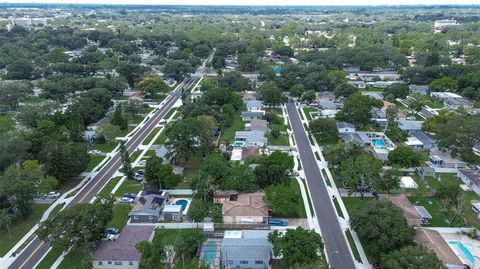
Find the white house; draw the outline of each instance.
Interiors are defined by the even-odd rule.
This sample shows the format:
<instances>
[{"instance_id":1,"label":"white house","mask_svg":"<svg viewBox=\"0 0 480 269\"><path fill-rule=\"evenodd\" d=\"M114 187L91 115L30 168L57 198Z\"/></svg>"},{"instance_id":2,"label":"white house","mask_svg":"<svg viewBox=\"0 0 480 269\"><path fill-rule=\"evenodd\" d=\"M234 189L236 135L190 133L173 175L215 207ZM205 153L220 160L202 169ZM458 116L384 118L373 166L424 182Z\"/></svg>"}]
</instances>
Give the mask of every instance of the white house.
<instances>
[{"instance_id":1,"label":"white house","mask_svg":"<svg viewBox=\"0 0 480 269\"><path fill-rule=\"evenodd\" d=\"M457 176L470 188L478 195L480 195L480 170L466 169L458 169L458 171Z\"/></svg>"},{"instance_id":2,"label":"white house","mask_svg":"<svg viewBox=\"0 0 480 269\"><path fill-rule=\"evenodd\" d=\"M340 134L347 133L352 133L356 131L356 130L353 124L346 122L336 122L337 128Z\"/></svg>"}]
</instances>

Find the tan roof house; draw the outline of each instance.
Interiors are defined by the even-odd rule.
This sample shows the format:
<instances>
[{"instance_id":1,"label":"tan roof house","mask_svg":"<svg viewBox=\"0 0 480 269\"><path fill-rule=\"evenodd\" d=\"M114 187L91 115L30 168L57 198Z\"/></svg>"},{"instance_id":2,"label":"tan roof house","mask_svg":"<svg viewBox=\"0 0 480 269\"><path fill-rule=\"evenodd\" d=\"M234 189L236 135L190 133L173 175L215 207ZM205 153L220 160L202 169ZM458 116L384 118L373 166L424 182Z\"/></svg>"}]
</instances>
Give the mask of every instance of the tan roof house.
<instances>
[{"instance_id":1,"label":"tan roof house","mask_svg":"<svg viewBox=\"0 0 480 269\"><path fill-rule=\"evenodd\" d=\"M449 266L453 265L454 266L463 266L463 263L461 261L441 235L438 231L427 229L422 228L418 228L415 232L416 232L413 240L418 244L436 253L438 257L445 265Z\"/></svg>"},{"instance_id":2,"label":"tan roof house","mask_svg":"<svg viewBox=\"0 0 480 269\"><path fill-rule=\"evenodd\" d=\"M381 197L390 201L394 204L402 209L404 217L405 217L409 226L416 226L420 227L422 223L423 218L417 210L411 203L408 199L405 194L399 194L397 195L381 195Z\"/></svg>"},{"instance_id":3,"label":"tan roof house","mask_svg":"<svg viewBox=\"0 0 480 269\"><path fill-rule=\"evenodd\" d=\"M239 194L236 201L224 201L222 208L223 219L224 223L231 224L240 224L261 223L265 223L269 215L268 208L264 200L264 193L258 192L254 193L247 193Z\"/></svg>"}]
</instances>

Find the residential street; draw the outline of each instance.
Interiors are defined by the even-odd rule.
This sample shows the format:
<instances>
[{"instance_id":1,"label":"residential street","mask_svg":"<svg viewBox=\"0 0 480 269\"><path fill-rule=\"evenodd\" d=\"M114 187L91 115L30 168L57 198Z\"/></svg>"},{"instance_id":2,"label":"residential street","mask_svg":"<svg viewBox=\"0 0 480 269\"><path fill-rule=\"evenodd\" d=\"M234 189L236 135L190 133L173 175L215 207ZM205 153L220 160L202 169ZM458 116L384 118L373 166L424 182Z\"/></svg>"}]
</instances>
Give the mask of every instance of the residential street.
<instances>
[{"instance_id":1,"label":"residential street","mask_svg":"<svg viewBox=\"0 0 480 269\"><path fill-rule=\"evenodd\" d=\"M95 177L94 177L83 187L80 190L73 200L66 207L72 206L77 203L87 203L91 201L103 187L113 175L122 165L119 152L108 161L108 162L98 173ZM175 92L170 93L163 105L154 115L152 118L147 121L145 125L138 130L126 144L126 147L130 154L137 148L150 133L180 97L182 92L182 88L180 85ZM45 243L36 237L15 260L8 268L14 269L33 268L43 257L47 252L50 247L48 243ZM192 78L187 78L185 81L184 88L188 89L195 80Z\"/></svg>"},{"instance_id":2,"label":"residential street","mask_svg":"<svg viewBox=\"0 0 480 269\"><path fill-rule=\"evenodd\" d=\"M317 219L320 226L321 232L325 245L326 251L330 265L338 269L350 269L355 268L354 262L347 242L344 235L344 231L341 228L334 208L328 193L326 184L322 176L308 138L306 134L296 107L294 102L292 101L286 104L288 114L298 149L301 161L305 174L308 187Z\"/></svg>"}]
</instances>

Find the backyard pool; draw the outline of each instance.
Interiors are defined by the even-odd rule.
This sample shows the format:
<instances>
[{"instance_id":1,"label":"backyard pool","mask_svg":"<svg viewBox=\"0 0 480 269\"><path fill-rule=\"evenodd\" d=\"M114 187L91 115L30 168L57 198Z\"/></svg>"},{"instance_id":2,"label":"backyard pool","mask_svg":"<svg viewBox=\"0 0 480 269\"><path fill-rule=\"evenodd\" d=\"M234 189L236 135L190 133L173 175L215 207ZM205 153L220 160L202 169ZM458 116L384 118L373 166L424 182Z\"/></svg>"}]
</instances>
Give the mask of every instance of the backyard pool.
<instances>
[{"instance_id":1,"label":"backyard pool","mask_svg":"<svg viewBox=\"0 0 480 269\"><path fill-rule=\"evenodd\" d=\"M183 212L186 208L188 204L188 201L184 199L180 200L178 200L174 203L177 205L181 205L182 209Z\"/></svg>"},{"instance_id":2,"label":"backyard pool","mask_svg":"<svg viewBox=\"0 0 480 269\"><path fill-rule=\"evenodd\" d=\"M217 247L215 242L207 242L207 243L204 250L203 259L205 263L209 264L213 264L215 261L217 251Z\"/></svg>"},{"instance_id":3,"label":"backyard pool","mask_svg":"<svg viewBox=\"0 0 480 269\"><path fill-rule=\"evenodd\" d=\"M379 139L373 139L372 142L374 143L375 147L385 147L385 142L384 144L383 140Z\"/></svg>"},{"instance_id":4,"label":"backyard pool","mask_svg":"<svg viewBox=\"0 0 480 269\"><path fill-rule=\"evenodd\" d=\"M449 244L460 259L461 261L466 263L469 261L470 261L471 264L475 264L475 259L469 250L461 243L457 241L450 241Z\"/></svg>"}]
</instances>

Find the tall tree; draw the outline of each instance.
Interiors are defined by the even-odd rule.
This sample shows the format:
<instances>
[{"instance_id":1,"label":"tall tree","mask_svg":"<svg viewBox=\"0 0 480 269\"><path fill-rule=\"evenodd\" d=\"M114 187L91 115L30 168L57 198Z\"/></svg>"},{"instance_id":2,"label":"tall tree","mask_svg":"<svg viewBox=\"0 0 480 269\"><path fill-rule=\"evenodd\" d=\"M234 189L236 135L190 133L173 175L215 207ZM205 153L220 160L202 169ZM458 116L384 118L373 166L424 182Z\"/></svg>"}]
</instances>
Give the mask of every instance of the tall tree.
<instances>
[{"instance_id":1,"label":"tall tree","mask_svg":"<svg viewBox=\"0 0 480 269\"><path fill-rule=\"evenodd\" d=\"M320 118L312 121L309 126L309 130L315 137L315 138L320 140L321 141L337 141L338 139L338 134L339 136L338 130L336 126L336 121L333 119L324 119Z\"/></svg>"},{"instance_id":2,"label":"tall tree","mask_svg":"<svg viewBox=\"0 0 480 269\"><path fill-rule=\"evenodd\" d=\"M270 155L261 157L258 161L258 165L255 169L254 172L257 178L257 183L262 187L266 187L273 184L286 183L290 178L290 173L293 168L293 159L285 153L276 151Z\"/></svg>"},{"instance_id":3,"label":"tall tree","mask_svg":"<svg viewBox=\"0 0 480 269\"><path fill-rule=\"evenodd\" d=\"M393 189L399 188L400 182L400 178L402 175L401 171L398 168L394 167L390 168L392 169L385 170L376 182L375 186L378 190L387 192L388 193Z\"/></svg>"},{"instance_id":4,"label":"tall tree","mask_svg":"<svg viewBox=\"0 0 480 269\"><path fill-rule=\"evenodd\" d=\"M385 256L383 257L381 262L382 268L389 269L405 268L406 269L445 269L447 268L434 252L423 247L419 246L409 246L390 252Z\"/></svg>"},{"instance_id":5,"label":"tall tree","mask_svg":"<svg viewBox=\"0 0 480 269\"><path fill-rule=\"evenodd\" d=\"M179 161L182 159L187 160L193 155L194 151L194 146L197 142L197 138L200 133L200 124L198 119L189 117L176 121L166 129L165 133L167 138L165 145L168 150L167 154L168 158L172 157L175 161Z\"/></svg>"},{"instance_id":6,"label":"tall tree","mask_svg":"<svg viewBox=\"0 0 480 269\"><path fill-rule=\"evenodd\" d=\"M370 123L371 117L371 111L373 107L380 108L383 104L382 100L377 100L369 96L364 95L357 93L345 98L344 102L344 106L336 115L337 120L345 121L353 123L356 127L362 127Z\"/></svg>"},{"instance_id":7,"label":"tall tree","mask_svg":"<svg viewBox=\"0 0 480 269\"><path fill-rule=\"evenodd\" d=\"M120 144L120 149L119 147L120 152L120 156L123 164L123 171L124 173L127 177L127 179L132 180L134 179L134 173L131 165L131 161L128 150L126 148L125 143L123 140Z\"/></svg>"},{"instance_id":8,"label":"tall tree","mask_svg":"<svg viewBox=\"0 0 480 269\"><path fill-rule=\"evenodd\" d=\"M393 150L388 153L388 159L391 165L397 165L401 167L407 168L414 167L420 164L420 155L410 148L406 146L399 146Z\"/></svg>"},{"instance_id":9,"label":"tall tree","mask_svg":"<svg viewBox=\"0 0 480 269\"><path fill-rule=\"evenodd\" d=\"M285 102L286 102L286 98L283 94L281 89L274 83L276 82L272 82L268 81L270 82L265 82L260 86L259 90L261 97L262 100L265 105L270 105L275 107Z\"/></svg>"},{"instance_id":10,"label":"tall tree","mask_svg":"<svg viewBox=\"0 0 480 269\"><path fill-rule=\"evenodd\" d=\"M382 162L374 157L370 154L363 154L356 157L350 157L341 163L340 169L343 182L350 186L349 191L350 194L358 190L362 198L367 189L373 187L379 178L379 174L381 170L382 166Z\"/></svg>"},{"instance_id":11,"label":"tall tree","mask_svg":"<svg viewBox=\"0 0 480 269\"><path fill-rule=\"evenodd\" d=\"M167 93L170 89L160 77L156 76L152 76L150 77L146 77L142 79L139 84L140 90L143 92L151 95L154 96L160 93L163 94Z\"/></svg>"},{"instance_id":12,"label":"tall tree","mask_svg":"<svg viewBox=\"0 0 480 269\"><path fill-rule=\"evenodd\" d=\"M12 237L10 230L11 225L13 220L13 214L9 213L9 209L5 209L5 208L0 210L0 227L2 227L6 229L10 238Z\"/></svg>"},{"instance_id":13,"label":"tall tree","mask_svg":"<svg viewBox=\"0 0 480 269\"><path fill-rule=\"evenodd\" d=\"M165 251L165 247L166 241L165 243L161 234L161 231L158 227L155 231L155 234L151 242L149 241L143 241L139 242L136 246L137 250L141 253L141 258L139 262L139 269L151 269L162 268L165 263L166 255Z\"/></svg>"}]
</instances>

